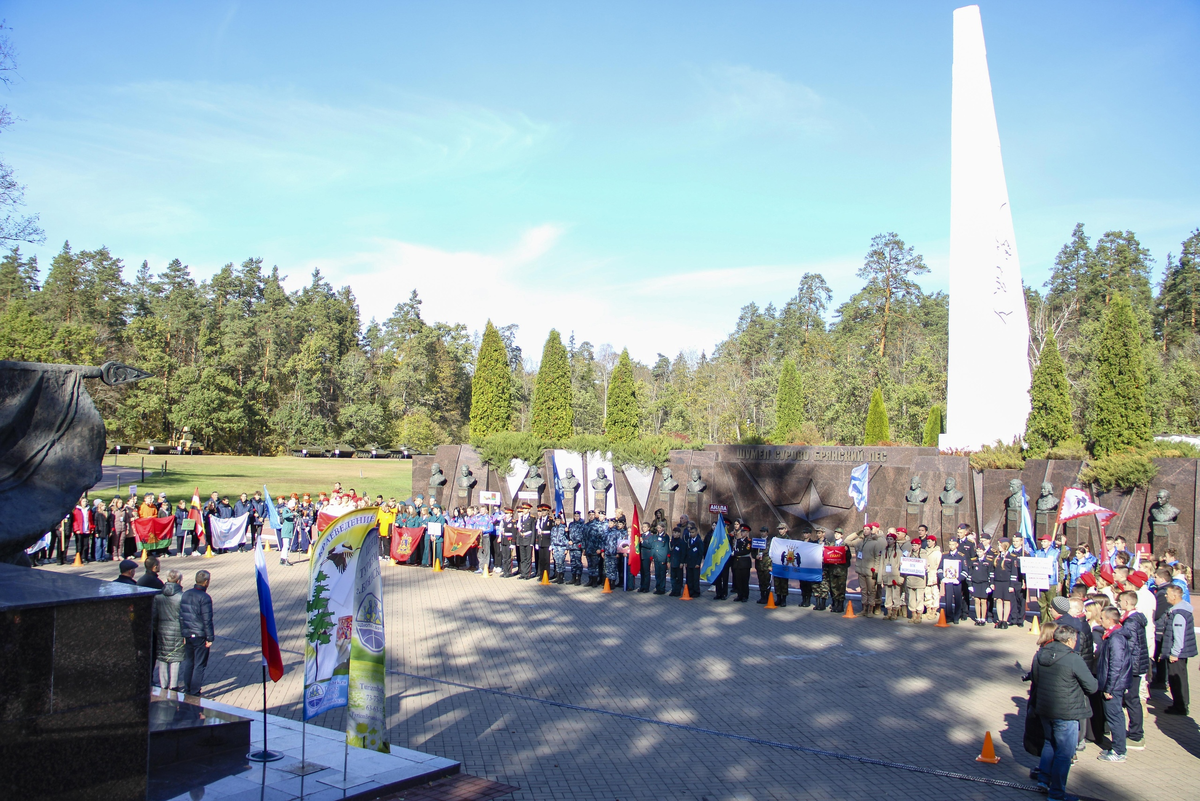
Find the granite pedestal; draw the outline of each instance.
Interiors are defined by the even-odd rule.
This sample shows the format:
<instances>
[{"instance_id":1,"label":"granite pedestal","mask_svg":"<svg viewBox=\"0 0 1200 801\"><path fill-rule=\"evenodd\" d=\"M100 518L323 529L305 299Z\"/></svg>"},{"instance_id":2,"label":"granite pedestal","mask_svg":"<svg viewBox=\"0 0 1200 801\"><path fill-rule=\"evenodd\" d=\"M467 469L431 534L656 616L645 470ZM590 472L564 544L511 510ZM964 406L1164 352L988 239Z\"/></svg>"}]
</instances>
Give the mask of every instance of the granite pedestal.
<instances>
[{"instance_id":1,"label":"granite pedestal","mask_svg":"<svg viewBox=\"0 0 1200 801\"><path fill-rule=\"evenodd\" d=\"M151 660L151 608L158 591L125 584L0 564L0 789L0 795L11 798L65 801L79 799L144 799L146 794Z\"/></svg>"}]
</instances>

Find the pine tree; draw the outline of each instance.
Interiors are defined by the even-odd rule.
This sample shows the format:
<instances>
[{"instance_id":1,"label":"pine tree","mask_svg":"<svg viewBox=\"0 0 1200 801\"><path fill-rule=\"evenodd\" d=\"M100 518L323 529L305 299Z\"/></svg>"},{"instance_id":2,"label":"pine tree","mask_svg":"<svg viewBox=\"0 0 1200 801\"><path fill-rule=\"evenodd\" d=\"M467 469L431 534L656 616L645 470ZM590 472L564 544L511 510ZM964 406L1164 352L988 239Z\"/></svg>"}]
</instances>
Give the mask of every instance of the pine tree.
<instances>
[{"instance_id":1,"label":"pine tree","mask_svg":"<svg viewBox=\"0 0 1200 801\"><path fill-rule=\"evenodd\" d=\"M531 416L532 433L537 437L548 440L559 440L569 438L573 433L573 407L570 369L567 353L558 331L552 328L545 343L536 381Z\"/></svg>"},{"instance_id":2,"label":"pine tree","mask_svg":"<svg viewBox=\"0 0 1200 801\"><path fill-rule=\"evenodd\" d=\"M872 395L865 424L864 445L876 445L890 441L890 436L888 418L880 388L876 387Z\"/></svg>"},{"instance_id":3,"label":"pine tree","mask_svg":"<svg viewBox=\"0 0 1200 801\"><path fill-rule=\"evenodd\" d=\"M776 427L772 439L777 443L786 443L792 433L801 431L804 421L804 405L801 379L792 359L786 359L783 363L778 382L775 404Z\"/></svg>"},{"instance_id":4,"label":"pine tree","mask_svg":"<svg viewBox=\"0 0 1200 801\"><path fill-rule=\"evenodd\" d=\"M509 430L511 425L512 403L512 376L509 368L507 351L496 327L488 320L484 331L472 384L472 400L470 416L470 430L472 439L478 441L493 434Z\"/></svg>"},{"instance_id":5,"label":"pine tree","mask_svg":"<svg viewBox=\"0 0 1200 801\"><path fill-rule=\"evenodd\" d=\"M639 408L636 396L632 365L627 348L621 354L610 380L605 419L605 431L609 439L615 442L629 442L637 439L639 431Z\"/></svg>"},{"instance_id":6,"label":"pine tree","mask_svg":"<svg viewBox=\"0 0 1200 801\"><path fill-rule=\"evenodd\" d=\"M922 441L922 446L927 447L937 447L939 443L939 436L943 431L943 413L941 405L935 404L930 410L924 429Z\"/></svg>"},{"instance_id":7,"label":"pine tree","mask_svg":"<svg viewBox=\"0 0 1200 801\"><path fill-rule=\"evenodd\" d=\"M1030 391L1031 405L1025 433L1026 446L1033 452L1040 455L1056 445L1070 438L1072 434L1071 406L1065 368L1053 332L1049 332L1044 342L1039 362L1033 373Z\"/></svg>"},{"instance_id":8,"label":"pine tree","mask_svg":"<svg viewBox=\"0 0 1200 801\"><path fill-rule=\"evenodd\" d=\"M1129 299L1119 293L1114 295L1103 316L1102 332L1094 350L1091 401L1087 417L1087 432L1095 456L1103 456L1150 440L1150 419L1146 402L1147 381L1140 334Z\"/></svg>"}]
</instances>

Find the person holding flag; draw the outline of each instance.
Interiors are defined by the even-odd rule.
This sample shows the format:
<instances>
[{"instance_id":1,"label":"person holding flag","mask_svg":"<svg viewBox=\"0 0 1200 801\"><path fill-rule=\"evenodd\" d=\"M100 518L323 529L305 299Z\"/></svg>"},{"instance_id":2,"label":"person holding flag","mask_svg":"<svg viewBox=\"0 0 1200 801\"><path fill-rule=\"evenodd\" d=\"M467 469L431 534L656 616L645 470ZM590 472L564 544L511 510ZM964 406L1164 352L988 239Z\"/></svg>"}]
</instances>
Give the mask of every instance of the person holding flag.
<instances>
[{"instance_id":1,"label":"person holding flag","mask_svg":"<svg viewBox=\"0 0 1200 801\"><path fill-rule=\"evenodd\" d=\"M732 551L730 539L726 529L723 515L718 515L716 525L710 535L703 561L700 568L700 580L712 584L716 591L715 600L724 600L728 594L728 564Z\"/></svg>"},{"instance_id":2,"label":"person holding flag","mask_svg":"<svg viewBox=\"0 0 1200 801\"><path fill-rule=\"evenodd\" d=\"M628 592L633 589L633 579L641 575L641 552L640 548L641 530L640 521L636 503L633 504L632 519L627 546L627 555L626 562L628 574L625 587Z\"/></svg>"}]
</instances>

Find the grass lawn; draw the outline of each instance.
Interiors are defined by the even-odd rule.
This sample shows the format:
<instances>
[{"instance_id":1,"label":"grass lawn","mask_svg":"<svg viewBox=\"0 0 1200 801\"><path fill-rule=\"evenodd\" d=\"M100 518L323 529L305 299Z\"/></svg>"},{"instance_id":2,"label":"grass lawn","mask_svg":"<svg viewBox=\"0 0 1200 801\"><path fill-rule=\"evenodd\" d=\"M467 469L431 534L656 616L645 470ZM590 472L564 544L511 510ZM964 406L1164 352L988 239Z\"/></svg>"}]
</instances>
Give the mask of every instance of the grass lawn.
<instances>
[{"instance_id":1,"label":"grass lawn","mask_svg":"<svg viewBox=\"0 0 1200 801\"><path fill-rule=\"evenodd\" d=\"M401 501L411 495L412 477L412 460L301 458L286 456L275 457L225 456L145 456L146 474L142 481L140 468L143 456L137 455L116 455L107 455L104 460L105 479L92 491L91 496L110 498L117 493L118 473L120 481L120 495L126 496L129 483L137 484L138 494L166 492L172 505L181 498L189 500L198 486L202 500L215 490L235 501L241 492L251 494L266 484L272 496L311 493L314 499L319 491L330 492L334 481L340 481L346 491L353 487L360 495L394 497ZM164 461L167 466L165 476L159 473Z\"/></svg>"}]
</instances>

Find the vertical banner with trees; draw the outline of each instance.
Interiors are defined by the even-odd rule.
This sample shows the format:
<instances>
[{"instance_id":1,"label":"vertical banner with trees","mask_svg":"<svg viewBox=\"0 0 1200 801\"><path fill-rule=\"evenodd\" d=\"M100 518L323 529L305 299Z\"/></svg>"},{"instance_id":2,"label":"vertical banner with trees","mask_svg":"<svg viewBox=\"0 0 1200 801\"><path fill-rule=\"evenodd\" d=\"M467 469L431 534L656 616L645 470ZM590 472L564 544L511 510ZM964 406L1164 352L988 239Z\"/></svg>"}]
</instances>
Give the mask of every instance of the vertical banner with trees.
<instances>
[{"instance_id":1,"label":"vertical banner with trees","mask_svg":"<svg viewBox=\"0 0 1200 801\"><path fill-rule=\"evenodd\" d=\"M384 720L384 621L378 551L377 508L365 508L344 514L329 525L314 543L310 563L310 587L308 596L305 655L304 719L308 720L332 708L347 706L347 743L386 752Z\"/></svg>"}]
</instances>

